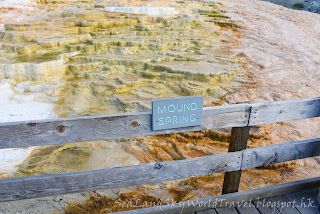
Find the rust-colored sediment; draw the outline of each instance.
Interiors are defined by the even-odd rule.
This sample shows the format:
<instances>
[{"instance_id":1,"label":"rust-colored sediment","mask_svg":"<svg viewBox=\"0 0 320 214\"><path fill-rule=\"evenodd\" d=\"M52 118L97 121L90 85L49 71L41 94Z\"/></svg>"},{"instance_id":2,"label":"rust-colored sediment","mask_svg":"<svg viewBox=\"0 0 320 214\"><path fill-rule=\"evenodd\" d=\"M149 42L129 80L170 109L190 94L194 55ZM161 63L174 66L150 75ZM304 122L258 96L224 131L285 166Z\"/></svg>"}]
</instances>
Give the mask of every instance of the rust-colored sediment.
<instances>
[{"instance_id":1,"label":"rust-colored sediment","mask_svg":"<svg viewBox=\"0 0 320 214\"><path fill-rule=\"evenodd\" d=\"M11 65L0 67L0 79L10 84L11 90L17 95L15 99L27 97L33 101L53 103L55 114L61 117L117 113L150 110L150 100L156 98L200 94L205 95L205 106L229 104L244 102L260 102L309 97L314 95L305 88L296 90L294 81L287 77L285 85L278 84L277 78L286 78L270 71L277 68L285 71L285 67L272 67L270 64L289 61L294 65L294 57L288 54L283 59L269 64L265 63L279 57L286 46L274 38L271 43L266 39L273 36L262 34L276 28L261 22L256 14L260 14L251 4L241 0L227 1L221 3L209 1L167 1L164 6L173 6L180 12L180 16L155 18L137 14L110 14L103 12L103 7L112 5L112 1L81 1L77 9L66 1L42 1L34 10L47 9L47 13L32 17L25 13L25 20L13 13L4 13L2 20L7 30L2 34L1 63ZM34 175L64 173L139 164L160 161L172 161L227 152L231 129L220 129L195 132L107 141L86 142L38 148L20 167L16 177ZM91 192L87 200L78 201L66 199L66 213L104 213L134 209L149 206L189 200L221 194L223 173L219 174L168 182L117 189L115 195L107 191ZM316 176L320 176L319 164L320 160L316 157L247 170L243 172L240 187L241 191L284 183ZM286 122L255 127L251 128L248 148L264 146L315 137L319 123L314 119L302 122ZM143 6L148 3L152 6L162 6L163 1L119 1L117 6ZM299 78L310 86L309 90L320 91L313 82L318 78L309 72ZM250 42L263 50L255 55ZM268 48L275 48L274 57L266 55ZM286 12L275 8L273 16ZM310 131L302 131L305 125L310 126ZM235 21L239 13L244 20ZM255 2L261 4L261 8L270 6ZM306 68L300 66L297 72ZM262 41L266 41L266 46L261 45ZM254 31L261 26L258 33ZM291 72L290 76L297 75Z\"/></svg>"}]
</instances>

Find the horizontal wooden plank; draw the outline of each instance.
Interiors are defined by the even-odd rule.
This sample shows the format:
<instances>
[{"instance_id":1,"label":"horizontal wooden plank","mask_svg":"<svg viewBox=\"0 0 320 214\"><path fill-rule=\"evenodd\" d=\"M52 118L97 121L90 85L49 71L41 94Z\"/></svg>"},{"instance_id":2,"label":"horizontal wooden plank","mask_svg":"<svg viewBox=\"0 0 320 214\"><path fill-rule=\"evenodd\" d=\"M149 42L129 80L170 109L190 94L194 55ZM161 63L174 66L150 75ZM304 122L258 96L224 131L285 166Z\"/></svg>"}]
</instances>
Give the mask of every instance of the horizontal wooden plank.
<instances>
[{"instance_id":1,"label":"horizontal wooden plank","mask_svg":"<svg viewBox=\"0 0 320 214\"><path fill-rule=\"evenodd\" d=\"M107 189L153 183L187 178L236 170L240 169L242 156L242 152L233 152L190 159L174 161L151 163L140 165L82 172L63 174L28 177L8 179L0 180L0 202L7 201L41 197L62 194L90 191L100 189Z\"/></svg>"},{"instance_id":2,"label":"horizontal wooden plank","mask_svg":"<svg viewBox=\"0 0 320 214\"><path fill-rule=\"evenodd\" d=\"M237 206L236 208L239 213L240 214L260 214L260 213L253 203L252 202L248 202L246 205L242 206Z\"/></svg>"},{"instance_id":3,"label":"horizontal wooden plank","mask_svg":"<svg viewBox=\"0 0 320 214\"><path fill-rule=\"evenodd\" d=\"M320 117L320 97L316 97L318 98L313 98L283 101L252 104L251 114L250 117L249 126L286 121L301 119L307 118Z\"/></svg>"},{"instance_id":4,"label":"horizontal wooden plank","mask_svg":"<svg viewBox=\"0 0 320 214\"><path fill-rule=\"evenodd\" d=\"M222 208L218 208L216 209L217 213L218 214L238 214L237 210L233 207L220 207Z\"/></svg>"},{"instance_id":5,"label":"horizontal wooden plank","mask_svg":"<svg viewBox=\"0 0 320 214\"><path fill-rule=\"evenodd\" d=\"M267 198L276 205L275 206L281 214L301 214L295 207L291 206L288 206L284 208L286 209L281 208L281 204L276 203L280 201L283 202L285 202L287 205L289 202L289 200L284 196L286 195L277 195L279 196L275 196L270 198Z\"/></svg>"},{"instance_id":6,"label":"horizontal wooden plank","mask_svg":"<svg viewBox=\"0 0 320 214\"><path fill-rule=\"evenodd\" d=\"M205 210L197 212L195 213L197 214L217 214L216 210L214 209L207 209L209 210Z\"/></svg>"},{"instance_id":7,"label":"horizontal wooden plank","mask_svg":"<svg viewBox=\"0 0 320 214\"><path fill-rule=\"evenodd\" d=\"M0 149L7 148L11 148L29 146L35 146L57 144L86 141L101 140L120 138L134 137L172 133L218 128L240 126L247 126L250 109L250 105L243 104L238 105L220 106L203 108L203 121L201 126L174 129L157 131L152 131L151 126L151 112L131 113L102 116L95 116L71 118L63 118L47 120L31 121L4 123L0 124Z\"/></svg>"},{"instance_id":8,"label":"horizontal wooden plank","mask_svg":"<svg viewBox=\"0 0 320 214\"><path fill-rule=\"evenodd\" d=\"M244 104L210 107L204 108L203 115L203 121L201 126L173 129L157 131L152 131L151 126L151 112L132 113L112 115L69 118L63 118L47 120L17 122L3 123L0 124L0 149L30 146L35 146L57 144L86 141L101 140L163 134L219 128L230 127L241 127L275 122L307 118L320 116L320 98L312 98L308 99L274 102L259 104Z\"/></svg>"},{"instance_id":9,"label":"horizontal wooden plank","mask_svg":"<svg viewBox=\"0 0 320 214\"><path fill-rule=\"evenodd\" d=\"M311 140L295 142L245 150L184 160L153 163L109 169L63 174L40 176L0 180L0 201L6 201L40 197L102 189L106 189L139 185L180 179L205 175L223 172L227 172L257 167L274 163L320 155L320 138Z\"/></svg>"},{"instance_id":10,"label":"horizontal wooden plank","mask_svg":"<svg viewBox=\"0 0 320 214\"><path fill-rule=\"evenodd\" d=\"M161 214L165 213L176 214L181 214L200 211L212 208L218 208L226 205L226 203L240 203L246 201L253 201L258 199L260 200L266 198L289 193L298 192L303 190L316 188L320 186L320 177L315 178L283 184L262 188L246 191L233 193L217 196L210 197L197 200L188 201L175 204L154 207L128 211L122 212L118 212L118 214Z\"/></svg>"},{"instance_id":11,"label":"horizontal wooden plank","mask_svg":"<svg viewBox=\"0 0 320 214\"><path fill-rule=\"evenodd\" d=\"M260 205L261 201L254 200L253 202L256 206L260 213L265 214L281 214L276 207L268 206L264 206ZM268 198L264 200L266 201L264 202L268 203L272 203Z\"/></svg>"},{"instance_id":12,"label":"horizontal wooden plank","mask_svg":"<svg viewBox=\"0 0 320 214\"><path fill-rule=\"evenodd\" d=\"M241 168L242 170L271 164L275 163L279 163L292 160L301 159L320 155L320 138L314 139L287 143L269 146L256 148L253 149L243 150L243 159Z\"/></svg>"},{"instance_id":13,"label":"horizontal wooden plank","mask_svg":"<svg viewBox=\"0 0 320 214\"><path fill-rule=\"evenodd\" d=\"M300 213L307 214L318 214L315 208L315 207L317 203L317 197L319 193L319 189L314 189L310 190L304 191L288 194L285 195L288 200L291 201L297 201L298 203L296 206ZM310 205L309 203L310 200Z\"/></svg>"}]
</instances>

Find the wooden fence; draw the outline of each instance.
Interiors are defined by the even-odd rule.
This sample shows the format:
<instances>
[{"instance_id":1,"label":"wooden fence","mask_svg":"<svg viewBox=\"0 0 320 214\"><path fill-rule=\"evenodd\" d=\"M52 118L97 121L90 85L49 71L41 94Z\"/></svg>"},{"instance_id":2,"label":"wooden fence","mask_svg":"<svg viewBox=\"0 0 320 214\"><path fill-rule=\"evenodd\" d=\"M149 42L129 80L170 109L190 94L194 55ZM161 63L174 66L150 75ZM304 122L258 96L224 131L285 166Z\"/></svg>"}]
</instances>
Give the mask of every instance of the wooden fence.
<instances>
[{"instance_id":1,"label":"wooden fence","mask_svg":"<svg viewBox=\"0 0 320 214\"><path fill-rule=\"evenodd\" d=\"M224 195L201 199L203 201L213 200L218 197L228 200L242 200L251 197L268 197L301 189L320 186L320 178L316 178L254 190L243 192L238 192L239 184L242 170L277 163L320 155L320 138L250 149L246 149L250 126L308 118L320 117L320 97L286 101L251 104L241 104L224 106L206 107L203 111L203 121L201 126L174 129L170 130L152 131L151 126L151 112L133 113L102 116L94 116L33 121L0 123L0 149L30 146L38 146L86 141L133 137L183 132L228 127L232 127L231 136L228 153L175 161L161 162L114 168L72 173L15 178L0 180L0 202L42 197L55 195L132 186L188 178L225 172L223 191ZM204 206L196 206L191 203L184 202L176 206L165 206L129 211L133 213L183 213L204 210Z\"/></svg>"}]
</instances>

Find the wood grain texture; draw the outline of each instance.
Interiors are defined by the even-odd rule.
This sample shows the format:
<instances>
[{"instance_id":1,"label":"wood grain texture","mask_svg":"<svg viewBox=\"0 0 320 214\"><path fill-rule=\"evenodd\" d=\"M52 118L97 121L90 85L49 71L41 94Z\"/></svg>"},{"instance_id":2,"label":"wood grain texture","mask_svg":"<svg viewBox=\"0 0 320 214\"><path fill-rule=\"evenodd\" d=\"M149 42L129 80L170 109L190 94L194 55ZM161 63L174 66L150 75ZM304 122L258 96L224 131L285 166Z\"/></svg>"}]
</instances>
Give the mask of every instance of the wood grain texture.
<instances>
[{"instance_id":1,"label":"wood grain texture","mask_svg":"<svg viewBox=\"0 0 320 214\"><path fill-rule=\"evenodd\" d=\"M317 204L317 197L319 193L319 189L314 189L310 190L304 191L288 194L284 195L288 198L289 201L297 201L297 205L299 205L295 208L298 209L301 213L306 214L317 214L315 207Z\"/></svg>"},{"instance_id":2,"label":"wood grain texture","mask_svg":"<svg viewBox=\"0 0 320 214\"><path fill-rule=\"evenodd\" d=\"M319 139L314 139L303 141L295 142L217 155L179 161L146 164L134 166L75 173L8 179L0 180L0 201L6 201L42 197L46 196L111 188L123 187L174 180L223 172L228 172L240 170L276 163L320 155ZM251 104L234 105L205 108L202 126L171 130L151 131L151 113L147 112L143 113L126 114L103 116L58 119L50 120L4 123L0 124L0 148L11 148L24 146L43 145L94 140L108 139L180 132L234 126L245 127L233 129L245 130L249 122ZM289 119L298 119L319 116L317 108L319 103L319 98L290 101L271 103L270 109L283 109L285 102L289 102L292 107L281 113L287 114ZM243 144L231 144L230 151L234 151L238 149L244 149ZM239 135L235 138L237 142L247 134ZM294 117L290 112L291 111L295 112ZM296 110L301 108L303 111ZM274 118L273 122L278 119Z\"/></svg>"},{"instance_id":3,"label":"wood grain texture","mask_svg":"<svg viewBox=\"0 0 320 214\"><path fill-rule=\"evenodd\" d=\"M51 119L47 120L0 123L0 149L7 148L12 148L28 146L36 146L98 140L102 140L163 134L219 128L230 127L242 127L275 122L307 118L320 116L320 98L315 98L255 104L242 104L223 106L210 107L204 108L203 115L203 121L201 126L156 131L152 131L151 126L151 112L131 113L113 115L70 118Z\"/></svg>"},{"instance_id":4,"label":"wood grain texture","mask_svg":"<svg viewBox=\"0 0 320 214\"><path fill-rule=\"evenodd\" d=\"M62 194L90 191L100 189L107 189L153 183L187 178L218 173L240 169L242 154L241 152L234 152L189 159L176 161L161 162L144 164L134 166L120 167L116 168L90 171L64 174L26 177L0 180L0 202L7 201L41 197Z\"/></svg>"},{"instance_id":5,"label":"wood grain texture","mask_svg":"<svg viewBox=\"0 0 320 214\"><path fill-rule=\"evenodd\" d=\"M238 126L247 126L249 117L249 105L245 104L211 107L204 108L203 115L203 121L201 126L189 127L157 131L152 131L151 126L151 112L130 113L114 115L67 118L33 121L2 123L0 125L0 149L7 148L11 148L29 146L35 146L57 144L86 141L114 139L118 138L137 137L149 135L153 135L184 132L189 131Z\"/></svg>"},{"instance_id":6,"label":"wood grain texture","mask_svg":"<svg viewBox=\"0 0 320 214\"><path fill-rule=\"evenodd\" d=\"M42 197L54 195L113 188L123 187L174 180L205 175L224 172L232 172L246 168L251 168L295 159L319 155L319 151L320 140L314 139L315 140L302 141L259 148L208 156L176 161L151 163L133 166L74 173L29 177L0 180L0 201L6 201Z\"/></svg>"},{"instance_id":7,"label":"wood grain texture","mask_svg":"<svg viewBox=\"0 0 320 214\"><path fill-rule=\"evenodd\" d=\"M262 199L288 193L297 192L304 190L320 187L320 177L314 178L305 180L282 184L268 187L251 190L248 191L238 192L217 196L210 197L201 199L163 206L154 207L136 210L127 211L123 212L119 212L119 214L161 214L165 213L176 214L181 214L200 211L208 209L217 208L224 206L226 202L229 203L234 203L251 200Z\"/></svg>"},{"instance_id":8,"label":"wood grain texture","mask_svg":"<svg viewBox=\"0 0 320 214\"><path fill-rule=\"evenodd\" d=\"M207 209L209 210L205 210L197 212L195 213L197 214L217 214L216 210L214 209Z\"/></svg>"},{"instance_id":9,"label":"wood grain texture","mask_svg":"<svg viewBox=\"0 0 320 214\"><path fill-rule=\"evenodd\" d=\"M267 197L264 201L260 200L255 200L252 202L256 205L257 209L260 213L267 214L281 214L276 207L266 206L268 203L272 203ZM265 202L264 204L262 203Z\"/></svg>"},{"instance_id":10,"label":"wood grain texture","mask_svg":"<svg viewBox=\"0 0 320 214\"><path fill-rule=\"evenodd\" d=\"M297 207L286 207L284 208L280 206L282 205L277 203L279 202L283 202L287 203L290 201L283 195L277 195L279 196L275 196L268 199L273 202L274 202L275 206L281 214L302 214L295 208Z\"/></svg>"},{"instance_id":11,"label":"wood grain texture","mask_svg":"<svg viewBox=\"0 0 320 214\"><path fill-rule=\"evenodd\" d=\"M296 100L292 100L273 102L264 103L252 104L252 108L250 117L249 126L278 122L294 120L307 118L320 117L320 97L315 98L301 99Z\"/></svg>"},{"instance_id":12,"label":"wood grain texture","mask_svg":"<svg viewBox=\"0 0 320 214\"><path fill-rule=\"evenodd\" d=\"M238 214L237 210L233 207L220 207L222 208L218 208L216 209L218 214Z\"/></svg>"},{"instance_id":13,"label":"wood grain texture","mask_svg":"<svg viewBox=\"0 0 320 214\"><path fill-rule=\"evenodd\" d=\"M237 211L241 214L260 214L260 213L252 202L248 201L249 202L245 202L236 207Z\"/></svg>"},{"instance_id":14,"label":"wood grain texture","mask_svg":"<svg viewBox=\"0 0 320 214\"><path fill-rule=\"evenodd\" d=\"M250 127L246 126L247 127L233 127L231 131L231 135L230 140L228 152L234 152L247 149L246 148L248 139ZM238 191L241 177L242 170L237 170L239 171L227 172L225 173L224 178L222 193L222 194L226 194L236 192Z\"/></svg>"},{"instance_id":15,"label":"wood grain texture","mask_svg":"<svg viewBox=\"0 0 320 214\"><path fill-rule=\"evenodd\" d=\"M270 146L255 148L253 149L243 150L243 160L241 168L242 170L261 166L293 160L306 158L320 155L320 138L315 139L293 142L287 143L274 145Z\"/></svg>"}]
</instances>

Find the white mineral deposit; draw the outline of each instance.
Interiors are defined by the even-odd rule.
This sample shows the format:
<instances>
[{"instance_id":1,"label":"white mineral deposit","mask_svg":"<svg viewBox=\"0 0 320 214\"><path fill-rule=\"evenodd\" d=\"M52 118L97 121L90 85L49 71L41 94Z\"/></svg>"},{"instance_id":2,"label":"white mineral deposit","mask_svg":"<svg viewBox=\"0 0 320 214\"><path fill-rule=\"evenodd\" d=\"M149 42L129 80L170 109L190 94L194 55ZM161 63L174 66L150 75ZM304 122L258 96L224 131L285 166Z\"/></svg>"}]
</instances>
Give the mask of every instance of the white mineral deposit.
<instances>
[{"instance_id":1,"label":"white mineral deposit","mask_svg":"<svg viewBox=\"0 0 320 214\"><path fill-rule=\"evenodd\" d=\"M303 10L295 10L264 1L254 0L193 1L165 0L5 0L0 2L0 125L14 122L46 119L116 114L117 113L151 111L151 99L196 95L204 95L204 107L244 103L252 103L318 97L320 93L320 15ZM228 152L230 129L222 129L115 140L71 143L45 146L0 150L0 179L40 175L58 174L102 169L148 163L180 160ZM116 200L130 201L134 198L149 200L173 199L178 202L207 197L221 194L224 173L181 180L94 192L1 203L0 213L106 213L120 211L116 206ZM243 171L239 191L243 191L320 176L320 157L313 157ZM252 127L247 148L252 148L320 137L320 118L313 118ZM316 11L319 4L310 0L304 6ZM108 203L105 207L100 206L103 202Z\"/></svg>"},{"instance_id":2,"label":"white mineral deposit","mask_svg":"<svg viewBox=\"0 0 320 214\"><path fill-rule=\"evenodd\" d=\"M115 13L120 13L139 14L145 14L149 16L173 16L179 13L179 12L176 11L175 8L167 7L106 7L105 10L106 12Z\"/></svg>"}]
</instances>

